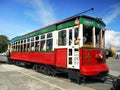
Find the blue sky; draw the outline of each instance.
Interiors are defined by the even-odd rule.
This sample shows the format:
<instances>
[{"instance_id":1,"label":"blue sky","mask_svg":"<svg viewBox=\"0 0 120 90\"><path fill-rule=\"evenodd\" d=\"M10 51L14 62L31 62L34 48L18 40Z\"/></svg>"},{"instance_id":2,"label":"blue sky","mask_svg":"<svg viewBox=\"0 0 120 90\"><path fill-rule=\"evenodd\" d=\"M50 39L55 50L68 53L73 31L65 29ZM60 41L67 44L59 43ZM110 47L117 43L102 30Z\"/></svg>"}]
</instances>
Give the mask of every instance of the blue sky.
<instances>
[{"instance_id":1,"label":"blue sky","mask_svg":"<svg viewBox=\"0 0 120 90\"><path fill-rule=\"evenodd\" d=\"M22 35L37 29L43 27L47 25L58 21L71 16L88 9L92 7L96 10L85 13L85 15L88 15L97 17L101 17L106 24L107 24L107 29L108 27L109 31L107 31L107 42L109 42L109 44L113 44L109 38L112 38L114 41L114 36L118 35L117 36L117 39L115 39L119 44L120 42L120 4L120 0L0 0L0 34L2 34L8 36L9 38L10 39L16 36ZM117 47L119 47L118 44Z\"/></svg>"}]
</instances>

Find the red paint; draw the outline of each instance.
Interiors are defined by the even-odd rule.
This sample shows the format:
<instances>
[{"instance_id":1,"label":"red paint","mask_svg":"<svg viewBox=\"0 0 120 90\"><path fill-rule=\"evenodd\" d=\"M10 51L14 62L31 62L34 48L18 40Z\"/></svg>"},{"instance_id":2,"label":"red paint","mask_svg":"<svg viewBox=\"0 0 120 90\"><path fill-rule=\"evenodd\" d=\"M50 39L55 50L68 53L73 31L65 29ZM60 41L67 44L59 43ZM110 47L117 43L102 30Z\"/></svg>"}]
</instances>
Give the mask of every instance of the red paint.
<instances>
[{"instance_id":1,"label":"red paint","mask_svg":"<svg viewBox=\"0 0 120 90\"><path fill-rule=\"evenodd\" d=\"M67 48L58 48L60 49L55 49L55 51L53 52L13 52L10 54L10 58L14 60L18 60L32 62L37 63L46 64L54 66L61 68L67 68ZM79 49L80 53L79 52L80 60L80 73L85 76L94 76L99 75L99 73L106 71L108 71L108 68L105 62L106 58L105 59L105 54L104 50L98 49L93 49L81 48ZM100 55L102 55L102 59L101 57Z\"/></svg>"},{"instance_id":2,"label":"red paint","mask_svg":"<svg viewBox=\"0 0 120 90\"><path fill-rule=\"evenodd\" d=\"M13 52L10 54L10 58L14 60L18 60L31 62L45 64L51 65L62 68L66 68L67 66L67 49L65 48L66 49L61 48L63 49L55 49L55 52Z\"/></svg>"},{"instance_id":3,"label":"red paint","mask_svg":"<svg viewBox=\"0 0 120 90\"><path fill-rule=\"evenodd\" d=\"M67 49L65 48L61 48L63 49L55 49L55 60L56 62L55 63L56 67L65 68L67 68Z\"/></svg>"},{"instance_id":4,"label":"red paint","mask_svg":"<svg viewBox=\"0 0 120 90\"><path fill-rule=\"evenodd\" d=\"M105 59L105 54L104 50L94 49L90 49L82 48L78 51L80 51L80 57L83 57L81 58L80 59L80 71L83 75L88 76L92 76L97 75L101 72L108 71L108 68L105 62L106 58ZM99 56L102 55L102 57Z\"/></svg>"},{"instance_id":5,"label":"red paint","mask_svg":"<svg viewBox=\"0 0 120 90\"><path fill-rule=\"evenodd\" d=\"M80 71L81 71L82 74L86 76L96 76L100 74L102 72L108 71L108 68L106 64L96 64L96 65L82 66Z\"/></svg>"},{"instance_id":6,"label":"red paint","mask_svg":"<svg viewBox=\"0 0 120 90\"><path fill-rule=\"evenodd\" d=\"M11 59L25 61L39 63L51 65L54 65L54 52L12 52L10 55L10 57Z\"/></svg>"}]
</instances>

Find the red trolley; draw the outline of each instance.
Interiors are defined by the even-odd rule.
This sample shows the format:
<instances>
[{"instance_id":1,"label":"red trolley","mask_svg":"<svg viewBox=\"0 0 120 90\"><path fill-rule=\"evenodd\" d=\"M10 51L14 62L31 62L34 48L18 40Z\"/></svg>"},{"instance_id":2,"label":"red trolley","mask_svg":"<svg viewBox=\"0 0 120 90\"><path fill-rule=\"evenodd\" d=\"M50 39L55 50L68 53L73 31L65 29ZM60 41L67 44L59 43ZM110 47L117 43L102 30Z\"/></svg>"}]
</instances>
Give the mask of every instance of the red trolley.
<instances>
[{"instance_id":1,"label":"red trolley","mask_svg":"<svg viewBox=\"0 0 120 90\"><path fill-rule=\"evenodd\" d=\"M39 71L46 74L50 74L54 75L58 72L67 73L70 79L72 78L78 80L82 77L96 76L109 73L108 72L108 68L106 64L105 47L105 24L102 20L102 19L84 15L77 15L70 17L61 21L39 29L24 35L16 37L11 40L10 41L9 47L10 51L9 63L13 63L17 65L29 65L33 66L36 71Z\"/></svg>"}]
</instances>

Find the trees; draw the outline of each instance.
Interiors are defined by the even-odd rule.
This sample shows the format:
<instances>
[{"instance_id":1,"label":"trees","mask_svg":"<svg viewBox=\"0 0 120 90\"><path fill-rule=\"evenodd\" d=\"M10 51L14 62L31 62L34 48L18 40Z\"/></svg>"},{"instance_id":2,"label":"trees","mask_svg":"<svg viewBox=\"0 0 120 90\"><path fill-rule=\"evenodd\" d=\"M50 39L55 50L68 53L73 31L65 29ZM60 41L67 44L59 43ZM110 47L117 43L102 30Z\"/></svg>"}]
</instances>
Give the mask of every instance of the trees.
<instances>
[{"instance_id":1,"label":"trees","mask_svg":"<svg viewBox=\"0 0 120 90\"><path fill-rule=\"evenodd\" d=\"M9 41L7 36L3 35L0 35L0 53L5 52L7 50L8 42Z\"/></svg>"}]
</instances>

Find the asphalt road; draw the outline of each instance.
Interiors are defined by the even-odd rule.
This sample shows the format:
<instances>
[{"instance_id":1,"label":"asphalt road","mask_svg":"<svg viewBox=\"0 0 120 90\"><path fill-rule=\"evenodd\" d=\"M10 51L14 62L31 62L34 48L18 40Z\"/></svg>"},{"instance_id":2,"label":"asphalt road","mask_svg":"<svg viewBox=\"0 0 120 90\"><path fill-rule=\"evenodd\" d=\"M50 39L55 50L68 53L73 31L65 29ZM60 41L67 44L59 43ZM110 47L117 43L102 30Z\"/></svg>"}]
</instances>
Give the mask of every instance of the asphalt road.
<instances>
[{"instance_id":1,"label":"asphalt road","mask_svg":"<svg viewBox=\"0 0 120 90\"><path fill-rule=\"evenodd\" d=\"M1 62L0 63L0 90L110 90L110 89L112 86L108 84L103 83L95 81L89 81L85 83L83 83L79 85L80 84L70 82L70 81L67 77L63 75L59 75L55 77L48 76L34 71L34 70L21 67L20 67L13 65L5 64L4 62L6 58L4 56L0 56L0 61L3 61ZM116 75L120 74L120 70L119 66L120 64L120 60L107 60L107 63L110 69L110 72Z\"/></svg>"},{"instance_id":2,"label":"asphalt road","mask_svg":"<svg viewBox=\"0 0 120 90\"><path fill-rule=\"evenodd\" d=\"M120 72L120 59L108 59L107 62L108 67L109 65L109 69L115 71Z\"/></svg>"}]
</instances>

